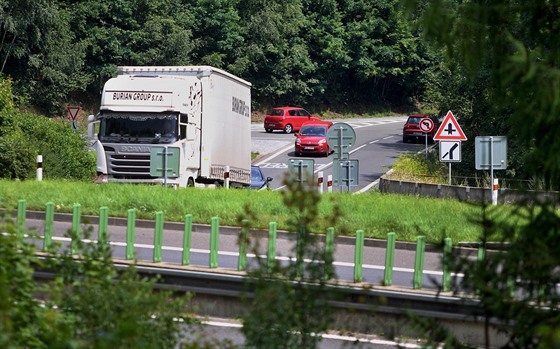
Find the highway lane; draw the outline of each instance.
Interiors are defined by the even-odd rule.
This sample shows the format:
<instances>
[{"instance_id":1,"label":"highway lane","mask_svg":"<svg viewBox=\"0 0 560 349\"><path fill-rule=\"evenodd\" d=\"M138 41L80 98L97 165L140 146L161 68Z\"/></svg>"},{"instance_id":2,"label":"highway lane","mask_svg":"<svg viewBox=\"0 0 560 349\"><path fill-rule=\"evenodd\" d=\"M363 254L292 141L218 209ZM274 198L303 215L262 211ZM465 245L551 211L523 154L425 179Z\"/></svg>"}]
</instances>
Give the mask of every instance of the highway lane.
<instances>
[{"instance_id":1,"label":"highway lane","mask_svg":"<svg viewBox=\"0 0 560 349\"><path fill-rule=\"evenodd\" d=\"M381 118L338 120L332 122L343 122L349 124L356 133L356 142L349 150L351 159L359 160L359 171L358 186L350 188L352 192L366 191L376 184L380 177L389 169L400 154L410 152L417 152L422 149L423 144L402 143L402 127L407 117L385 117ZM275 178L271 184L273 189L282 188L282 183L288 168L288 162L292 159L313 158L315 166L314 173L322 171L326 182L327 175L332 175L333 169L332 165L334 157L332 153L327 157L295 157L294 150L294 144L295 138L293 134L285 134L281 132L266 133L261 124L252 124L252 135L253 149L259 152L262 156L254 163L261 167L265 175ZM348 190L347 186L333 189Z\"/></svg>"},{"instance_id":2,"label":"highway lane","mask_svg":"<svg viewBox=\"0 0 560 349\"><path fill-rule=\"evenodd\" d=\"M372 285L381 285L384 277L385 253L384 242L366 239L363 261L363 281ZM401 248L396 248L393 275L393 285L412 290L415 256L415 244L398 243ZM337 280L345 282L353 282L354 272L355 243L353 238L342 237L336 239L334 263ZM166 223L164 227L162 255L163 262L181 265L184 228L181 223ZM238 229L229 227L220 227L218 262L220 268L236 270L238 262ZM193 226L190 266L210 267L210 227L202 225ZM153 261L154 223L150 221L138 221L136 225L134 243L135 258L140 261ZM442 280L441 261L441 252L427 250L424 262L423 289L437 289ZM109 240L113 249L114 257L124 259L126 247L126 226L124 219L117 224L109 225ZM294 243L293 234L278 231L276 259L286 262L294 255L293 251ZM251 241L253 246L259 245L261 249L251 249L248 255L249 265L255 265L256 254L266 259L265 247L269 244L264 231L251 233ZM55 240L67 245L70 240L63 235L71 228L71 221L55 221ZM40 219L26 219L27 227L41 235L44 230L44 222ZM96 220L92 220L87 226L91 227L92 234L89 238L94 241L98 240ZM37 245L42 246L42 240L37 240ZM87 230L85 225L82 230Z\"/></svg>"}]
</instances>

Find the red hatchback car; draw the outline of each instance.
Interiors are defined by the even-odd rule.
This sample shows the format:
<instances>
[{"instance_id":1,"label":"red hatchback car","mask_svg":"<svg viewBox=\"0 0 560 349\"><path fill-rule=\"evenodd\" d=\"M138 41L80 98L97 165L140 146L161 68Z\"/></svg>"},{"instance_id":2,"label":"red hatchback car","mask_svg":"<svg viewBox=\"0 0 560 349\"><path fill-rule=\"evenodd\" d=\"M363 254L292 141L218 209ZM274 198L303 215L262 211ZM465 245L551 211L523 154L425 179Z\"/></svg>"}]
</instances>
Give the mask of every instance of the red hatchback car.
<instances>
[{"instance_id":1,"label":"red hatchback car","mask_svg":"<svg viewBox=\"0 0 560 349\"><path fill-rule=\"evenodd\" d=\"M264 126L265 130L270 133L274 130L281 130L288 134L299 130L304 123L312 121L321 121L320 119L314 116L304 109L299 107L278 107L273 109L270 113L265 116Z\"/></svg>"},{"instance_id":2,"label":"red hatchback car","mask_svg":"<svg viewBox=\"0 0 560 349\"><path fill-rule=\"evenodd\" d=\"M299 133L295 133L296 140L295 141L295 155L300 156L304 154L309 154L327 156L330 154L331 150L327 142L327 132L333 123L320 121L321 122L311 122L303 124Z\"/></svg>"}]
</instances>

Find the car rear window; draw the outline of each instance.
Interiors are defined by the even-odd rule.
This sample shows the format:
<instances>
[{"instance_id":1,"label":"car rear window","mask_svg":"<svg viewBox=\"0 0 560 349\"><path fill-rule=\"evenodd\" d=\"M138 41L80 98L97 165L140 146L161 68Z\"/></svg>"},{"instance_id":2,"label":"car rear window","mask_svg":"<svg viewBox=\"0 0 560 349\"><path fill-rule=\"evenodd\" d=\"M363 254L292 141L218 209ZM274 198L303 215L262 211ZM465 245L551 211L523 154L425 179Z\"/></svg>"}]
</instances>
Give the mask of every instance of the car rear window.
<instances>
[{"instance_id":1,"label":"car rear window","mask_svg":"<svg viewBox=\"0 0 560 349\"><path fill-rule=\"evenodd\" d=\"M269 115L276 116L282 116L284 115L284 111L282 110L273 109L269 114Z\"/></svg>"},{"instance_id":2,"label":"car rear window","mask_svg":"<svg viewBox=\"0 0 560 349\"><path fill-rule=\"evenodd\" d=\"M420 122L423 118L421 117L409 117L407 123L410 124L419 124Z\"/></svg>"}]
</instances>

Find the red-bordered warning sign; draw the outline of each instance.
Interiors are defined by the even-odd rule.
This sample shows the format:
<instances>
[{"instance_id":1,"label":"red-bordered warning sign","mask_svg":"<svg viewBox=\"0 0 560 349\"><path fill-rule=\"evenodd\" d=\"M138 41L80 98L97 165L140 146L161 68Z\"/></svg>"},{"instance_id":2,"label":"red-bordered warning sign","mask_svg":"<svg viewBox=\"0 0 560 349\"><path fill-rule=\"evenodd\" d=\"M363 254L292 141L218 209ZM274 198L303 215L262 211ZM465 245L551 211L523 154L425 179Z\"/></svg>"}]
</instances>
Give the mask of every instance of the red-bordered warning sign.
<instances>
[{"instance_id":1,"label":"red-bordered warning sign","mask_svg":"<svg viewBox=\"0 0 560 349\"><path fill-rule=\"evenodd\" d=\"M451 140L458 141L463 141L468 140L453 114L451 111L448 111L447 115L438 129L433 139L439 141Z\"/></svg>"},{"instance_id":2,"label":"red-bordered warning sign","mask_svg":"<svg viewBox=\"0 0 560 349\"><path fill-rule=\"evenodd\" d=\"M80 107L78 106L69 106L68 105L67 110L72 121L76 121L75 120L80 109Z\"/></svg>"}]
</instances>

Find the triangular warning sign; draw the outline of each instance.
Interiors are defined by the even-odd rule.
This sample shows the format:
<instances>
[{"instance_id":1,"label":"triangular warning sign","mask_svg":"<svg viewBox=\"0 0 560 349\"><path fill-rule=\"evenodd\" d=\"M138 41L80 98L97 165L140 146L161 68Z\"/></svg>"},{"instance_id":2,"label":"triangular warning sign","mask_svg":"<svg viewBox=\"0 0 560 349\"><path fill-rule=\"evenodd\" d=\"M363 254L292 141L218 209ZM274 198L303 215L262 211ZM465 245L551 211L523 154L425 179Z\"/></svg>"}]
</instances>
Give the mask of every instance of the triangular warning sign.
<instances>
[{"instance_id":1,"label":"triangular warning sign","mask_svg":"<svg viewBox=\"0 0 560 349\"><path fill-rule=\"evenodd\" d=\"M69 106L68 105L67 110L72 121L74 121L75 120L80 109L80 107L76 106Z\"/></svg>"},{"instance_id":2,"label":"triangular warning sign","mask_svg":"<svg viewBox=\"0 0 560 349\"><path fill-rule=\"evenodd\" d=\"M456 119L451 111L448 112L444 120L441 124L436 133L433 139L439 141L452 140L459 141L463 141L468 140L461 128Z\"/></svg>"}]
</instances>

